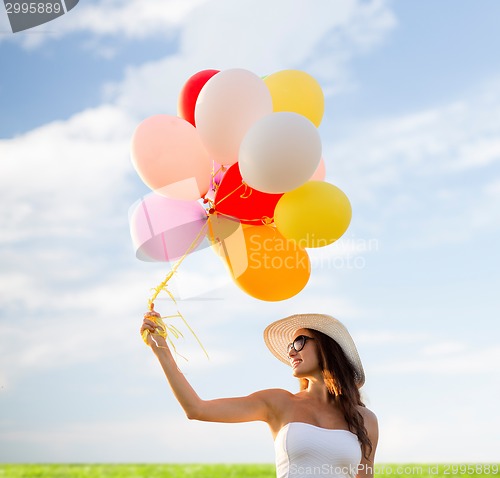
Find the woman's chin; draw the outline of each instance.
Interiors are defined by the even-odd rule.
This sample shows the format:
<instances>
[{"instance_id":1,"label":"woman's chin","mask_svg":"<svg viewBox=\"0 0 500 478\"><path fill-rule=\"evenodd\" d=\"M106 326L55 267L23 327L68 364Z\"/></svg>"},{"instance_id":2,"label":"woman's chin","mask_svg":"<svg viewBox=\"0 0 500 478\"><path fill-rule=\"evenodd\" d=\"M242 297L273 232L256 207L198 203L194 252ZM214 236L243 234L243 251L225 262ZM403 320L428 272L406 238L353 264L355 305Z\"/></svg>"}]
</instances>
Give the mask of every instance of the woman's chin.
<instances>
[{"instance_id":1,"label":"woman's chin","mask_svg":"<svg viewBox=\"0 0 500 478\"><path fill-rule=\"evenodd\" d=\"M299 370L297 370L301 367L297 367L293 369L292 370L292 375L296 378L303 378L305 376L303 371Z\"/></svg>"}]
</instances>

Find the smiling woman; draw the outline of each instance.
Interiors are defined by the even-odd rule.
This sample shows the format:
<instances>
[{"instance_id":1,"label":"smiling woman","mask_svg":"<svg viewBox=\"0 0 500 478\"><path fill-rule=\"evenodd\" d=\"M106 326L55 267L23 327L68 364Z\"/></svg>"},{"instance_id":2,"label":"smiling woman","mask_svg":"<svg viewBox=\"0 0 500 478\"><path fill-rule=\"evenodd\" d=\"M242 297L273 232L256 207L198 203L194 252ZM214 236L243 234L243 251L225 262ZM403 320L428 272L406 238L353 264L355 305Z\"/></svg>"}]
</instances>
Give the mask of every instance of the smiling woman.
<instances>
[{"instance_id":1,"label":"smiling woman","mask_svg":"<svg viewBox=\"0 0 500 478\"><path fill-rule=\"evenodd\" d=\"M355 345L348 331L337 319L325 314L297 314L277 321L269 325L264 332L264 340L269 349L278 359L291 366L293 376L299 379L300 391L294 394L282 389L261 390L245 397L225 398L210 400L201 399L178 369L161 330L158 312L152 311L145 314L140 333L146 332L146 340L159 360L175 396L189 419L205 421L230 423L260 421L267 423L275 441L276 470L277 478L324 476L336 478L373 477L374 458L378 439L378 426L375 414L366 408L361 400L359 389L365 382L364 370Z\"/></svg>"}]
</instances>

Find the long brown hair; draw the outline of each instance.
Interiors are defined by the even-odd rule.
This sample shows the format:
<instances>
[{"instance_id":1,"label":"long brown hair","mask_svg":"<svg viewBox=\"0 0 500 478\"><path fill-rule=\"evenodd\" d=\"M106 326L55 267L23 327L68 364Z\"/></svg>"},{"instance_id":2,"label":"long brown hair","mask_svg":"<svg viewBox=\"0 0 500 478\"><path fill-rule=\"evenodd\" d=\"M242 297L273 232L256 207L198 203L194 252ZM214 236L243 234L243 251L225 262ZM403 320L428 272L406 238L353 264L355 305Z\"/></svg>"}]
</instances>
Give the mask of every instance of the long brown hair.
<instances>
[{"instance_id":1,"label":"long brown hair","mask_svg":"<svg viewBox=\"0 0 500 478\"><path fill-rule=\"evenodd\" d=\"M371 453L373 448L366 429L364 425L364 421L363 417L355 406L365 406L361 399L360 393L355 381L355 370L353 366L346 356L339 344L334 340L321 332L311 329L307 329L315 340L317 346L319 363L325 384L332 400L340 408L347 423L350 431L356 434L363 449L366 460ZM299 378L300 390L305 390L308 386L308 380L305 378Z\"/></svg>"}]
</instances>

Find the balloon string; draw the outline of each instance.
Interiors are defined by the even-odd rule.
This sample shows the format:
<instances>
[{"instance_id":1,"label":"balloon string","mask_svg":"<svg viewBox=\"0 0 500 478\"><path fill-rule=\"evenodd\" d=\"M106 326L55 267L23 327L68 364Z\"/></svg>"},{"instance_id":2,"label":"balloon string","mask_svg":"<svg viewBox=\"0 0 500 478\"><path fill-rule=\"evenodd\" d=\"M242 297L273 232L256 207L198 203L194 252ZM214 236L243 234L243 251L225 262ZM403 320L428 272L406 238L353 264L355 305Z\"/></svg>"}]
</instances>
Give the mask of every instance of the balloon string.
<instances>
[{"instance_id":1,"label":"balloon string","mask_svg":"<svg viewBox=\"0 0 500 478\"><path fill-rule=\"evenodd\" d=\"M237 186L234 190L230 192L225 196L219 200L215 203L215 207L232 195L242 187L246 186L246 184L242 182L241 184ZM246 192L245 190L244 194ZM241 195L240 197L242 197Z\"/></svg>"},{"instance_id":2,"label":"balloon string","mask_svg":"<svg viewBox=\"0 0 500 478\"><path fill-rule=\"evenodd\" d=\"M252 193L252 188L248 186L246 182L242 180L240 185L239 185L232 191L231 191L225 196L219 200L214 205L214 207L229 197L237 191L242 187L244 187L244 192L239 196L243 199L250 197ZM217 171L218 172L214 172L214 168L212 165L212 189L216 194L219 188L221 186L214 181L215 177L220 171L224 171L225 167L222 165Z\"/></svg>"},{"instance_id":3,"label":"balloon string","mask_svg":"<svg viewBox=\"0 0 500 478\"><path fill-rule=\"evenodd\" d=\"M243 180L242 183L245 189L244 191L240 196L240 198L245 199L249 198L252 194L253 189L248 186Z\"/></svg>"},{"instance_id":4,"label":"balloon string","mask_svg":"<svg viewBox=\"0 0 500 478\"><path fill-rule=\"evenodd\" d=\"M262 216L261 218L254 218L248 219L232 216L221 212L217 210L217 206L225 200L237 192L240 188L244 187L244 191L238 196L243 199L249 198L252 194L253 190L245 181L241 181L241 183L233 190L220 199L215 202L207 198L203 199L205 203L209 203L210 207L209 214L210 215L216 212L219 215L242 222L249 223L256 223L264 225L272 225L274 222L274 218L266 216ZM212 189L216 194L220 186L213 181L212 181L213 186ZM216 174L212 168L212 180L219 171L224 170L224 166L221 166Z\"/></svg>"},{"instance_id":5,"label":"balloon string","mask_svg":"<svg viewBox=\"0 0 500 478\"><path fill-rule=\"evenodd\" d=\"M190 252L196 247L199 240L201 236L205 234L208 222L206 222L181 258L174 264L169 272L164 279L157 287L153 289L154 291L148 302L148 306L151 307L157 297L162 290L168 292L169 296L171 294L166 287L168 282L179 267L180 265Z\"/></svg>"},{"instance_id":6,"label":"balloon string","mask_svg":"<svg viewBox=\"0 0 500 478\"><path fill-rule=\"evenodd\" d=\"M158 335L169 341L173 349L175 354L183 358L187 361L187 359L178 352L173 341L170 339L169 334L173 335L176 338L183 337L182 333L174 326L171 324L165 324L162 320L179 316L178 315L161 317L151 316L147 317L151 320L157 325L156 330L153 334L147 329L143 331L142 337L147 346L148 344L148 336L151 335L152 339L155 343L158 348L167 348L160 345L154 336ZM152 302L150 305L150 311L154 311L154 305Z\"/></svg>"},{"instance_id":7,"label":"balloon string","mask_svg":"<svg viewBox=\"0 0 500 478\"><path fill-rule=\"evenodd\" d=\"M215 162L213 160L212 164L211 179L211 188L214 193L215 194L218 190L220 186L220 184L216 183L215 178L215 176L221 172L227 171L224 165L220 165L219 169L215 172L214 167ZM205 197L204 202L209 202L213 208L213 201Z\"/></svg>"},{"instance_id":8,"label":"balloon string","mask_svg":"<svg viewBox=\"0 0 500 478\"><path fill-rule=\"evenodd\" d=\"M209 212L209 215L216 213L218 216L222 216L231 219L235 221L247 223L257 223L257 225L274 226L274 217L264 216L260 218L253 218L249 219L236 217L236 216L229 215L214 209L212 213Z\"/></svg>"},{"instance_id":9,"label":"balloon string","mask_svg":"<svg viewBox=\"0 0 500 478\"><path fill-rule=\"evenodd\" d=\"M227 171L224 165L221 165L217 171L215 173L214 171L214 167L212 164L212 181L213 185L215 182L214 180L215 176L221 172Z\"/></svg>"},{"instance_id":10,"label":"balloon string","mask_svg":"<svg viewBox=\"0 0 500 478\"><path fill-rule=\"evenodd\" d=\"M208 224L208 220L203 226L182 257L175 263L167 274L164 280L157 286L153 289L153 293L148 301L148 307L150 311L154 311L154 302L158 296L162 291L166 293L177 307L177 302L173 294L168 288L168 283L183 261L188 255L198 244L199 239L205 234ZM163 332L158 334L167 339L173 347L175 353L183 358L187 361L188 360L177 352L175 345L169 336L168 332L176 338L183 337L181 332L171 324L167 324L163 323L162 319L180 318L184 323L195 338L209 360L209 355L198 337L179 310L177 308L177 314L159 318L149 317L159 324L160 327L163 327ZM147 336L150 332L146 330L142 337L147 344Z\"/></svg>"},{"instance_id":11,"label":"balloon string","mask_svg":"<svg viewBox=\"0 0 500 478\"><path fill-rule=\"evenodd\" d=\"M242 181L240 185L238 185L235 189L219 200L215 203L215 207L216 206L232 195L235 194L242 186L245 190L240 194L239 198L245 199L249 198L252 194L253 190L246 182ZM218 185L215 191L216 193L218 189Z\"/></svg>"}]
</instances>

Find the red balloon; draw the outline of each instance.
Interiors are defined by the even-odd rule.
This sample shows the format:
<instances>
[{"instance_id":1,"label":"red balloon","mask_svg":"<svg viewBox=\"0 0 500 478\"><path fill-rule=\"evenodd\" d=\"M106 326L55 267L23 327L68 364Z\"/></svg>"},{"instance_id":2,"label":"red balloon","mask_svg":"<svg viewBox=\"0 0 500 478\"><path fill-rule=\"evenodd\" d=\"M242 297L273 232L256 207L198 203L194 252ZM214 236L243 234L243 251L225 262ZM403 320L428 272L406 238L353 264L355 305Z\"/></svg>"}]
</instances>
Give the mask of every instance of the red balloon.
<instances>
[{"instance_id":1,"label":"red balloon","mask_svg":"<svg viewBox=\"0 0 500 478\"><path fill-rule=\"evenodd\" d=\"M200 71L189 78L181 90L178 99L178 115L195 126L195 115L194 113L197 99L202 88L210 78L220 71L209 69Z\"/></svg>"},{"instance_id":2,"label":"red balloon","mask_svg":"<svg viewBox=\"0 0 500 478\"><path fill-rule=\"evenodd\" d=\"M224 175L215 195L214 202L216 211L239 219L241 223L256 225L260 225L266 222L266 218L273 218L275 206L283 194L275 194L265 193L254 189L243 183L238 163L232 164Z\"/></svg>"}]
</instances>

